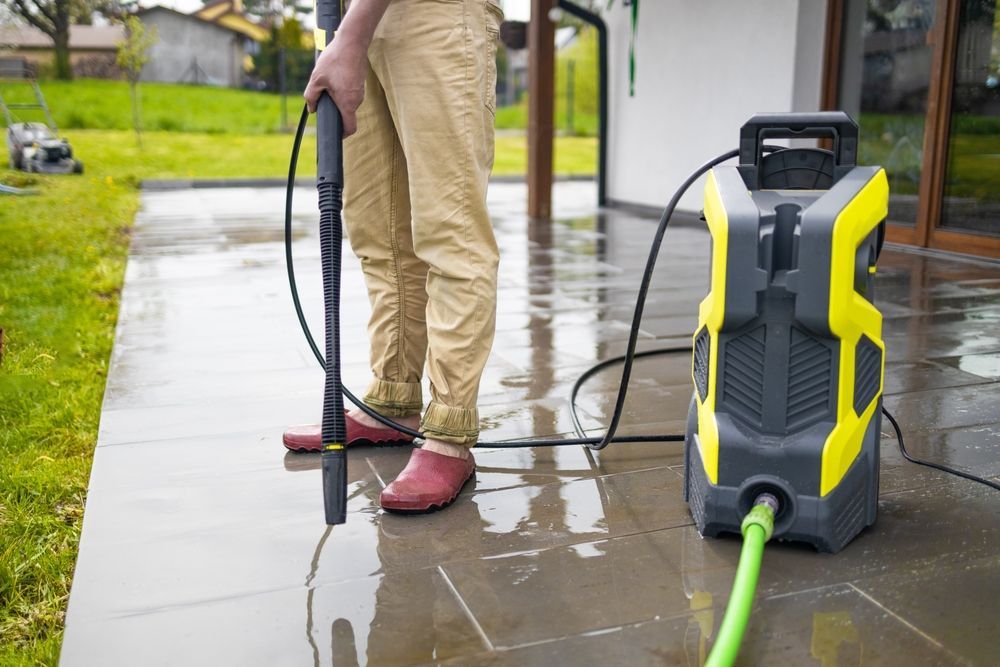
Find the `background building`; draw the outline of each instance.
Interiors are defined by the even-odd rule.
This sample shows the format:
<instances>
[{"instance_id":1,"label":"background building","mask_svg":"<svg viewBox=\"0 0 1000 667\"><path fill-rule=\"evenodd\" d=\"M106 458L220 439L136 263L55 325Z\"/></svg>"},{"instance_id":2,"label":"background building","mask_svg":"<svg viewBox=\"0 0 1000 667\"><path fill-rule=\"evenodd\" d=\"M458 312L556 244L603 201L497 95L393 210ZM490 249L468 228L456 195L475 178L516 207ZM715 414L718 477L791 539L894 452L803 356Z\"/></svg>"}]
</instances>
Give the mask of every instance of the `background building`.
<instances>
[{"instance_id":1,"label":"background building","mask_svg":"<svg viewBox=\"0 0 1000 667\"><path fill-rule=\"evenodd\" d=\"M101 26L73 25L70 29L70 60L75 76L99 78L119 78L120 72L115 62L116 44L123 36L121 26ZM53 63L53 47L51 38L36 28L25 26L0 26L0 52L3 56L27 62L34 73L43 73Z\"/></svg>"},{"instance_id":2,"label":"background building","mask_svg":"<svg viewBox=\"0 0 1000 667\"><path fill-rule=\"evenodd\" d=\"M157 29L157 41L149 50L150 61L143 70L142 80L173 83L191 83L233 87L243 87L253 66L252 58L260 52L260 43L270 39L269 30L254 22L244 14L241 0L217 0L189 14L161 6L140 9L137 14L148 27ZM117 43L123 39L123 31L120 25L97 26L73 25L70 29L70 60L76 77L118 79L122 74L116 64ZM29 25L0 26L0 56L10 59L27 61L34 74L44 76L53 58L53 47L51 38Z\"/></svg>"},{"instance_id":3,"label":"background building","mask_svg":"<svg viewBox=\"0 0 1000 667\"><path fill-rule=\"evenodd\" d=\"M259 43L268 39L270 35L268 29L253 21L245 14L242 0L213 0L190 14L207 21L210 21L238 32L248 38L255 43Z\"/></svg>"},{"instance_id":4,"label":"background building","mask_svg":"<svg viewBox=\"0 0 1000 667\"><path fill-rule=\"evenodd\" d=\"M241 31L213 20L207 20L195 14L185 14L160 6L139 10L138 15L148 27L156 29L158 39L149 52L150 61L143 69L142 80L176 83L192 83L234 87L242 86L250 65L248 60L257 50L256 42Z\"/></svg>"}]
</instances>

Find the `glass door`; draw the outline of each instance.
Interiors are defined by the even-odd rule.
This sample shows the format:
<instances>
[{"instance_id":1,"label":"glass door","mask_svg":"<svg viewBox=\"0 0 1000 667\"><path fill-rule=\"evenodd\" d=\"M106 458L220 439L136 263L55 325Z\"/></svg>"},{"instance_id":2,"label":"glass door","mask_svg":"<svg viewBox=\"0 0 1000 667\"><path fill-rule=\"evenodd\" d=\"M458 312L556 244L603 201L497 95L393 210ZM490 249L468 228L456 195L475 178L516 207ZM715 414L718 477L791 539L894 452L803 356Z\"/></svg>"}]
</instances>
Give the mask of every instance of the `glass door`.
<instances>
[{"instance_id":1,"label":"glass door","mask_svg":"<svg viewBox=\"0 0 1000 667\"><path fill-rule=\"evenodd\" d=\"M909 228L908 236L918 221L919 195L924 166L925 130L932 76L933 49L931 35L935 25L935 0L846 0L841 7L839 84L837 108L847 111L858 122L860 129L859 164L878 164L886 169L890 186L889 222Z\"/></svg>"},{"instance_id":2,"label":"glass door","mask_svg":"<svg viewBox=\"0 0 1000 667\"><path fill-rule=\"evenodd\" d=\"M883 165L890 183L888 241L1000 258L1000 0L828 0L824 108L846 110L860 125L859 163Z\"/></svg>"},{"instance_id":3,"label":"glass door","mask_svg":"<svg viewBox=\"0 0 1000 667\"><path fill-rule=\"evenodd\" d=\"M992 238L1000 240L1000 13L997 0L961 0L958 20L954 72L950 92L951 97L949 130L941 212L939 223L941 229L986 237L968 241L982 245ZM931 242L938 241L939 234L933 234Z\"/></svg>"}]
</instances>

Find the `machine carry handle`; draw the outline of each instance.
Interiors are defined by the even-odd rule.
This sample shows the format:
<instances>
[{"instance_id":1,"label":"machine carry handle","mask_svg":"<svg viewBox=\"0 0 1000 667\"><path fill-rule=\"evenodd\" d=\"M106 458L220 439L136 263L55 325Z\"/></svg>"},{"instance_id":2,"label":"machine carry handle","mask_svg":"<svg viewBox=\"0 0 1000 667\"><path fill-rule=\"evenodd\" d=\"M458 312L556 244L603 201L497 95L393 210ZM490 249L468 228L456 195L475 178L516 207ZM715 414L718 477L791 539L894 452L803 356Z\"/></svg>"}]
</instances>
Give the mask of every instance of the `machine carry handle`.
<instances>
[{"instance_id":1,"label":"machine carry handle","mask_svg":"<svg viewBox=\"0 0 1000 667\"><path fill-rule=\"evenodd\" d=\"M834 142L834 150L835 164L839 167L856 167L859 130L857 124L846 112L838 111L824 112L790 113L762 113L756 114L742 126L740 133L740 147L739 164L749 166L759 166L763 153L762 148L766 139L820 138L832 138Z\"/></svg>"}]
</instances>

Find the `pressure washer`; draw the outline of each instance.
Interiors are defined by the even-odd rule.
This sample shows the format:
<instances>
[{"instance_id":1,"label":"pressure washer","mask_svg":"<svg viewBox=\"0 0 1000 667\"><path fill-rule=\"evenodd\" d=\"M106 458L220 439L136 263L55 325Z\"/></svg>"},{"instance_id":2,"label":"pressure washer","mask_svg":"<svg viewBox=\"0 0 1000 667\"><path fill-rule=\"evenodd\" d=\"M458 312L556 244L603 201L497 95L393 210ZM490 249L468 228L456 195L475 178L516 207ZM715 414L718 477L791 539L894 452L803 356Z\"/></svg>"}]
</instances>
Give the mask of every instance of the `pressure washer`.
<instances>
[{"instance_id":1,"label":"pressure washer","mask_svg":"<svg viewBox=\"0 0 1000 667\"><path fill-rule=\"evenodd\" d=\"M689 413L685 454L685 496L700 533L738 532L744 517L762 492L776 498L774 536L813 544L819 551L836 552L876 519L885 349L881 336L882 315L874 305L874 278L888 211L888 181L882 167L857 166L858 127L843 111L811 114L759 114L750 119L740 131L739 165L714 167L706 182L704 215L712 236L711 290L700 306L698 328L693 338L693 376L695 388ZM765 138L830 138L834 149L796 148L765 154L762 149Z\"/></svg>"},{"instance_id":2,"label":"pressure washer","mask_svg":"<svg viewBox=\"0 0 1000 667\"><path fill-rule=\"evenodd\" d=\"M683 442L685 454L684 496L699 532L708 537L727 532L743 534L744 542L729 602L707 665L729 665L734 661L749 618L765 543L772 538L809 543L822 552L836 553L876 519L882 414L894 429L900 451L905 459L999 489L997 482L909 455L898 422L882 407L885 349L881 336L882 315L874 305L874 280L884 239L889 187L882 167L857 165L858 125L844 112L812 113L756 114L741 128L739 147L709 160L689 176L671 198L657 225L639 288L625 354L596 364L579 376L570 393L570 410L577 438L477 442L479 449L582 445L598 451L615 442ZM309 112L303 108L292 149L285 201L285 255L294 307L309 346L325 372L321 456L326 524L345 523L347 492L343 396L380 423L417 438L423 435L373 410L340 383L339 321L343 172L340 114L325 93L317 107L317 179L326 335L324 355L312 337L296 287L291 242L292 201L297 161ZM636 352L641 319L663 237L682 195L707 172L703 215L712 237L710 292L701 304L692 345ZM684 434L616 436L635 358L678 353L692 353L693 393ZM610 423L603 437L586 437L575 400L584 383L597 372L621 363L622 376ZM341 20L340 0L317 0L317 46L328 46ZM768 146L766 139L830 139L833 149ZM737 157L737 166L722 166Z\"/></svg>"}]
</instances>

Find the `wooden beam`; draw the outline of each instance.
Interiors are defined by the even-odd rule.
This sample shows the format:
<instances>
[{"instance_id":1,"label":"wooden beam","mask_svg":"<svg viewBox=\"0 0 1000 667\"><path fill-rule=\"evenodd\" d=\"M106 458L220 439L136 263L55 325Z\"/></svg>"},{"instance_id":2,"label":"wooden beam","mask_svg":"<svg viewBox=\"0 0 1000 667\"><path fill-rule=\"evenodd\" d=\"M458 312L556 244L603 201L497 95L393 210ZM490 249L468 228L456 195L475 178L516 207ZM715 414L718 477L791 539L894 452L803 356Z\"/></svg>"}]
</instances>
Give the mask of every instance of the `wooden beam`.
<instances>
[{"instance_id":1,"label":"wooden beam","mask_svg":"<svg viewBox=\"0 0 1000 667\"><path fill-rule=\"evenodd\" d=\"M960 4L959 0L937 0L935 14L935 24L929 35L933 47L923 149L923 166L918 192L918 212L915 244L924 247L928 246L932 230L940 224L949 145L951 103L956 53Z\"/></svg>"},{"instance_id":2,"label":"wooden beam","mask_svg":"<svg viewBox=\"0 0 1000 667\"><path fill-rule=\"evenodd\" d=\"M840 94L840 67L842 55L844 8L844 0L828 0L825 22L821 90L820 110L827 111L838 110ZM817 145L821 148L832 151L834 147L833 140L829 138L822 138Z\"/></svg>"},{"instance_id":3,"label":"wooden beam","mask_svg":"<svg viewBox=\"0 0 1000 667\"><path fill-rule=\"evenodd\" d=\"M820 110L837 110L839 104L840 68L842 53L844 6L844 0L828 0L824 41L822 80ZM824 147L832 150L833 142L829 139L823 139Z\"/></svg>"},{"instance_id":4,"label":"wooden beam","mask_svg":"<svg viewBox=\"0 0 1000 667\"><path fill-rule=\"evenodd\" d=\"M554 78L555 49L554 44L555 24L549 19L549 13L556 5L556 0L532 0L530 19L528 30L528 213L530 218L549 218L551 214L551 199L553 168Z\"/></svg>"},{"instance_id":5,"label":"wooden beam","mask_svg":"<svg viewBox=\"0 0 1000 667\"><path fill-rule=\"evenodd\" d=\"M929 246L933 248L960 253L982 256L995 259L1000 259L1000 237L986 233L964 232L957 228L951 228L939 226L932 229Z\"/></svg>"}]
</instances>

